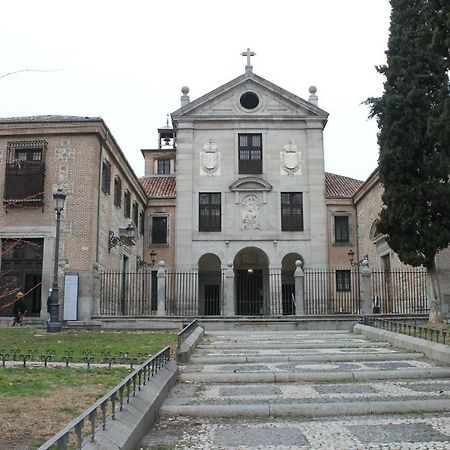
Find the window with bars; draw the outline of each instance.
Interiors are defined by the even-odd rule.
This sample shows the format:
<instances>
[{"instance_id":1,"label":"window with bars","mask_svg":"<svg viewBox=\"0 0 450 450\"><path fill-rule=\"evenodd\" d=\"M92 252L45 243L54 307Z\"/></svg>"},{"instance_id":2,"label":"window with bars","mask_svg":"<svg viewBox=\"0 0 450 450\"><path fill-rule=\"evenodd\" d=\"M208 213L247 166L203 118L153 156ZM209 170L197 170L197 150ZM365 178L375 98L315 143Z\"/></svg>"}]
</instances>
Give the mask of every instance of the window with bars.
<instances>
[{"instance_id":1,"label":"window with bars","mask_svg":"<svg viewBox=\"0 0 450 450\"><path fill-rule=\"evenodd\" d=\"M134 224L137 229L138 225L138 204L135 200L135 202L133 202L132 211L132 219Z\"/></svg>"},{"instance_id":2,"label":"window with bars","mask_svg":"<svg viewBox=\"0 0 450 450\"><path fill-rule=\"evenodd\" d=\"M131 195L129 191L125 189L124 194L124 217L126 218L130 218L131 216Z\"/></svg>"},{"instance_id":3,"label":"window with bars","mask_svg":"<svg viewBox=\"0 0 450 450\"><path fill-rule=\"evenodd\" d=\"M158 159L157 162L157 174L170 174L170 159Z\"/></svg>"},{"instance_id":4,"label":"window with bars","mask_svg":"<svg viewBox=\"0 0 450 450\"><path fill-rule=\"evenodd\" d=\"M302 193L298 192L289 192L285 193L281 193L281 227L282 231L303 231L303 206Z\"/></svg>"},{"instance_id":5,"label":"window with bars","mask_svg":"<svg viewBox=\"0 0 450 450\"><path fill-rule=\"evenodd\" d=\"M151 221L151 244L156 245L164 245L169 243L168 239L169 235L168 230L168 216L164 215L159 216L152 216Z\"/></svg>"},{"instance_id":6,"label":"window with bars","mask_svg":"<svg viewBox=\"0 0 450 450\"><path fill-rule=\"evenodd\" d=\"M350 239L349 230L349 216L345 215L341 216L336 215L338 216L334 216L334 223L335 243L349 243Z\"/></svg>"},{"instance_id":7,"label":"window with bars","mask_svg":"<svg viewBox=\"0 0 450 450\"><path fill-rule=\"evenodd\" d=\"M204 231L209 232L216 231L221 232L221 193L199 193L199 231Z\"/></svg>"},{"instance_id":8,"label":"window with bars","mask_svg":"<svg viewBox=\"0 0 450 450\"><path fill-rule=\"evenodd\" d=\"M262 134L238 134L239 174L262 174Z\"/></svg>"},{"instance_id":9,"label":"window with bars","mask_svg":"<svg viewBox=\"0 0 450 450\"><path fill-rule=\"evenodd\" d=\"M114 205L118 206L116 207L121 207L122 189L122 183L120 177L116 176L114 180Z\"/></svg>"},{"instance_id":10,"label":"window with bars","mask_svg":"<svg viewBox=\"0 0 450 450\"><path fill-rule=\"evenodd\" d=\"M145 226L145 216L144 211L141 211L139 214L139 234L142 235L144 234Z\"/></svg>"},{"instance_id":11,"label":"window with bars","mask_svg":"<svg viewBox=\"0 0 450 450\"><path fill-rule=\"evenodd\" d=\"M341 292L346 292L351 291L351 271L349 270L336 270L336 291Z\"/></svg>"},{"instance_id":12,"label":"window with bars","mask_svg":"<svg viewBox=\"0 0 450 450\"><path fill-rule=\"evenodd\" d=\"M110 194L111 174L111 164L105 159L104 158L102 165L102 191L106 194Z\"/></svg>"},{"instance_id":13,"label":"window with bars","mask_svg":"<svg viewBox=\"0 0 450 450\"><path fill-rule=\"evenodd\" d=\"M44 198L44 182L45 174L44 151L47 146L47 142L42 140L34 141L18 141L8 142L4 184L4 199L5 203L35 203L33 202L41 203Z\"/></svg>"}]
</instances>

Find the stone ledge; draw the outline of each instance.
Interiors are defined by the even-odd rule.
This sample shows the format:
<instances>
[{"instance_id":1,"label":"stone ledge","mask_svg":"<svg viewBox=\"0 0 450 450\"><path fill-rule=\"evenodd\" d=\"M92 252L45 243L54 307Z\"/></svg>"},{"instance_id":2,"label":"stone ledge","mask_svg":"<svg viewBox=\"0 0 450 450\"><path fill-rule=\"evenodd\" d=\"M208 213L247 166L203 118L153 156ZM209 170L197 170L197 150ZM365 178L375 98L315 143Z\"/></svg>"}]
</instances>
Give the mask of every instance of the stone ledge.
<instances>
[{"instance_id":1,"label":"stone ledge","mask_svg":"<svg viewBox=\"0 0 450 450\"><path fill-rule=\"evenodd\" d=\"M197 327L188 337L183 343L180 347L177 352L177 361L183 363L188 362L198 343L203 337L205 333L202 327L197 326Z\"/></svg>"},{"instance_id":2,"label":"stone ledge","mask_svg":"<svg viewBox=\"0 0 450 450\"><path fill-rule=\"evenodd\" d=\"M377 328L360 324L354 325L354 334L362 334L371 339L387 341L397 347L423 353L427 358L441 362L450 363L450 346L425 340L420 338L410 336L403 334Z\"/></svg>"},{"instance_id":3,"label":"stone ledge","mask_svg":"<svg viewBox=\"0 0 450 450\"><path fill-rule=\"evenodd\" d=\"M98 431L96 433L94 442L90 442L83 447L84 450L109 450L113 449L130 450L135 450L150 428L159 417L159 411L162 404L172 387L177 383L178 375L178 366L173 362L168 362L151 380L147 385L142 387L130 401L128 404L124 403L123 411L116 413L116 420L108 419L106 429Z\"/></svg>"}]
</instances>

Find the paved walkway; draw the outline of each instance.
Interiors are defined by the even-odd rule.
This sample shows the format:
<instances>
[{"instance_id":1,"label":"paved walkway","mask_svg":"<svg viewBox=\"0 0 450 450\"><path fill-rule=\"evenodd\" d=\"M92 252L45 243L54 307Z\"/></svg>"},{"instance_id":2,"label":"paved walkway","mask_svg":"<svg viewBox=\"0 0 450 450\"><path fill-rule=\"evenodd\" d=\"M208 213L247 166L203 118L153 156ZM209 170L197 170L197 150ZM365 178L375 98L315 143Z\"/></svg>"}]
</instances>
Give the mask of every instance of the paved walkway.
<instances>
[{"instance_id":1,"label":"paved walkway","mask_svg":"<svg viewBox=\"0 0 450 450\"><path fill-rule=\"evenodd\" d=\"M142 448L149 449L393 449L450 449L450 368L426 359L422 354L396 349L384 342L367 341L364 336L341 332L214 332L208 333L195 352L189 365L181 367L180 381L171 392L161 409L161 420L142 441Z\"/></svg>"}]
</instances>

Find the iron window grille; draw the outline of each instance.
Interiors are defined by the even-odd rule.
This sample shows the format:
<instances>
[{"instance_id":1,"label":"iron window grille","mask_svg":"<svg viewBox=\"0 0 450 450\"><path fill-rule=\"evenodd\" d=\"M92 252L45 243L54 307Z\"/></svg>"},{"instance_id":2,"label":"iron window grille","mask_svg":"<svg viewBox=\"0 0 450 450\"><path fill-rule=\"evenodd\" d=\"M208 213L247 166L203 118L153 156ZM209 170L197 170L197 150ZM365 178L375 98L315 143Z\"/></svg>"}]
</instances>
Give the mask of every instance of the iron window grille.
<instances>
[{"instance_id":1,"label":"iron window grille","mask_svg":"<svg viewBox=\"0 0 450 450\"><path fill-rule=\"evenodd\" d=\"M334 216L334 221L335 243L349 243L350 239L349 238L349 216Z\"/></svg>"},{"instance_id":2,"label":"iron window grille","mask_svg":"<svg viewBox=\"0 0 450 450\"><path fill-rule=\"evenodd\" d=\"M122 187L122 183L120 177L116 176L114 182L114 205L118 207L121 207Z\"/></svg>"},{"instance_id":3,"label":"iron window grille","mask_svg":"<svg viewBox=\"0 0 450 450\"><path fill-rule=\"evenodd\" d=\"M142 210L139 214L139 234L142 235L144 234L145 226L145 215L143 211Z\"/></svg>"},{"instance_id":4,"label":"iron window grille","mask_svg":"<svg viewBox=\"0 0 450 450\"><path fill-rule=\"evenodd\" d=\"M199 193L199 231L204 232L221 232L221 193Z\"/></svg>"},{"instance_id":5,"label":"iron window grille","mask_svg":"<svg viewBox=\"0 0 450 450\"><path fill-rule=\"evenodd\" d=\"M239 174L262 174L262 134L239 134L238 137L239 165Z\"/></svg>"},{"instance_id":6,"label":"iron window grille","mask_svg":"<svg viewBox=\"0 0 450 450\"><path fill-rule=\"evenodd\" d=\"M135 200L135 202L133 202L132 210L132 214L133 222L136 228L138 225L138 216L139 218L138 209L138 204Z\"/></svg>"},{"instance_id":7,"label":"iron window grille","mask_svg":"<svg viewBox=\"0 0 450 450\"><path fill-rule=\"evenodd\" d=\"M129 191L125 189L124 194L124 217L126 218L130 218L131 216L131 195Z\"/></svg>"},{"instance_id":8,"label":"iron window grille","mask_svg":"<svg viewBox=\"0 0 450 450\"><path fill-rule=\"evenodd\" d=\"M349 270L336 270L336 291L341 292L346 292L351 291L351 271Z\"/></svg>"},{"instance_id":9,"label":"iron window grille","mask_svg":"<svg viewBox=\"0 0 450 450\"><path fill-rule=\"evenodd\" d=\"M110 194L111 176L111 164L105 159L104 158L102 165L102 191L106 194Z\"/></svg>"},{"instance_id":10,"label":"iron window grille","mask_svg":"<svg viewBox=\"0 0 450 450\"><path fill-rule=\"evenodd\" d=\"M158 160L157 161L157 174L170 174L170 159L160 159Z\"/></svg>"},{"instance_id":11,"label":"iron window grille","mask_svg":"<svg viewBox=\"0 0 450 450\"><path fill-rule=\"evenodd\" d=\"M282 231L303 231L304 228L303 223L303 204L302 193L298 192L290 192L286 193L281 193L281 227Z\"/></svg>"},{"instance_id":12,"label":"iron window grille","mask_svg":"<svg viewBox=\"0 0 450 450\"><path fill-rule=\"evenodd\" d=\"M34 141L20 141L8 142L7 147L7 155L5 171L4 190L4 203L42 203L44 198L44 186L45 172L44 151L47 147L47 142L43 140L36 140Z\"/></svg>"},{"instance_id":13,"label":"iron window grille","mask_svg":"<svg viewBox=\"0 0 450 450\"><path fill-rule=\"evenodd\" d=\"M168 245L168 216L152 216L151 242L151 244L156 245Z\"/></svg>"}]
</instances>

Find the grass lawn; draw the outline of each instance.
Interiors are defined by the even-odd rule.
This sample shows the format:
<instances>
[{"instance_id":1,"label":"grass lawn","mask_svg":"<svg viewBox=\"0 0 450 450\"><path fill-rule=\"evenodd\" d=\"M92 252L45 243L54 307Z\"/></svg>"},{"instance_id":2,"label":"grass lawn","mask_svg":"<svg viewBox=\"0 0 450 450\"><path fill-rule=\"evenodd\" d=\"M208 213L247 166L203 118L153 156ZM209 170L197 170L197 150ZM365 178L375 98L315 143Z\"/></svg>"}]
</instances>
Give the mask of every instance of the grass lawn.
<instances>
[{"instance_id":1,"label":"grass lawn","mask_svg":"<svg viewBox=\"0 0 450 450\"><path fill-rule=\"evenodd\" d=\"M130 371L126 368L121 369L51 368L0 368L0 449L17 450L36 448L58 431L127 375ZM36 360L40 360L40 356L49 350L56 352L53 361L60 361L66 350L73 350L73 361L77 362L83 359L83 351L91 351L97 363L104 351L116 356L127 351L131 357L137 357L138 353L149 355L156 353L167 345L174 349L176 344L176 334L171 332L81 331L64 331L60 333L48 334L45 330L25 327L0 329L0 349L10 353L12 349L19 349L23 351L36 351Z\"/></svg>"},{"instance_id":2,"label":"grass lawn","mask_svg":"<svg viewBox=\"0 0 450 450\"><path fill-rule=\"evenodd\" d=\"M53 361L61 361L65 351L69 350L73 352L73 362L83 362L83 351L91 351L95 361L98 362L104 352L108 352L112 355L117 356L121 353L127 352L131 358L137 357L139 353L149 356L170 345L173 349L176 344L176 334L171 332L137 332L115 331L74 331L70 330L57 333L48 333L42 329L24 327L20 328L6 328L0 329L0 351L8 352L12 359L11 350L18 349L23 352L36 351L36 360L41 360L40 356L48 351L56 352Z\"/></svg>"}]
</instances>

